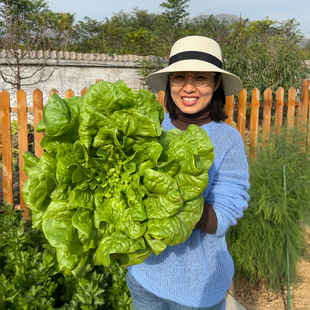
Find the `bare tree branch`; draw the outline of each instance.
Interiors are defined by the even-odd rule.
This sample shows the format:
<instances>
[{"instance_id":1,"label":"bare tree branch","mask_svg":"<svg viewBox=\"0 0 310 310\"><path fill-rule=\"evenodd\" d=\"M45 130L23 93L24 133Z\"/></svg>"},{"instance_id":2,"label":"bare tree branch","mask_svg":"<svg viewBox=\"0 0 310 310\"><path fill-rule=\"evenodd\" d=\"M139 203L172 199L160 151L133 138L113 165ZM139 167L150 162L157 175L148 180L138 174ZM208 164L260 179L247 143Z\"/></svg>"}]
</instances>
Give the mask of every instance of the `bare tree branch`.
<instances>
[{"instance_id":1,"label":"bare tree branch","mask_svg":"<svg viewBox=\"0 0 310 310\"><path fill-rule=\"evenodd\" d=\"M74 20L74 15L67 13L55 13L49 10L47 3L43 0L2 0L0 3L0 55L2 56L0 60L5 67L0 70L0 74L5 83L10 84L18 89L24 86L34 85L48 80L55 71L56 67L59 63L60 59L56 58L52 60L50 59L51 50L59 51L64 50L71 31Z\"/></svg>"}]
</instances>

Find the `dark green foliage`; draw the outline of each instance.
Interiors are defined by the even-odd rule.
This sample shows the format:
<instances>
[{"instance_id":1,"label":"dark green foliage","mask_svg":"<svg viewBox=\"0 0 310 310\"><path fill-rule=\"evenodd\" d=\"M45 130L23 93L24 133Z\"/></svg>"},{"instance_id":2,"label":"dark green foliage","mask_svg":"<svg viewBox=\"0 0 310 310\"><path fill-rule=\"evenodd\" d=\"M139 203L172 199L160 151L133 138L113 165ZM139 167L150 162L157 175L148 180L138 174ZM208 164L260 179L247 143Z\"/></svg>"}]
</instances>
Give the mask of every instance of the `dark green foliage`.
<instances>
[{"instance_id":1,"label":"dark green foliage","mask_svg":"<svg viewBox=\"0 0 310 310\"><path fill-rule=\"evenodd\" d=\"M70 310L79 309L83 310L90 309L117 310L121 309L128 310L132 309L129 293L125 280L125 268L120 266L116 262L105 268L101 266L88 266L84 275L77 279L72 276L65 276L59 272L55 251L48 243L41 232L32 228L31 221L25 222L20 211L12 209L12 206L4 204L0 216L0 310L8 309L15 310L23 309L27 310L38 309L53 309Z\"/></svg>"},{"instance_id":2,"label":"dark green foliage","mask_svg":"<svg viewBox=\"0 0 310 310\"><path fill-rule=\"evenodd\" d=\"M85 53L99 53L123 55L134 55L147 56L138 63L139 73L150 70L150 54L154 57L168 57L171 47L176 40L187 35L202 35L215 39L221 46L224 58L223 68L242 78L244 88L248 90L248 99L253 88L258 88L262 94L267 87L271 88L273 92L279 87L284 87L285 95L290 87L299 87L300 79L306 79L309 75L309 67L305 62L310 56L309 50L310 40L305 38L298 29L299 24L294 18L281 22L264 19L256 21L241 18L237 21L217 20L212 14L207 18L198 17L191 20L187 11L189 0L167 0L159 5L165 11L159 15L135 8L129 13L122 11L113 14L111 19L95 20L85 16L82 21L74 21L74 14L61 12L57 13L51 11L46 0L13 0L1 2L0 10L0 48L10 50L14 61L10 61L10 67L14 74L8 74L2 70L2 78L6 81L19 89L29 76L33 76L33 72L26 72L23 60L33 57L26 51L41 50L61 50ZM154 70L165 65L165 62L159 63L154 62Z\"/></svg>"},{"instance_id":3,"label":"dark green foliage","mask_svg":"<svg viewBox=\"0 0 310 310\"><path fill-rule=\"evenodd\" d=\"M236 277L247 276L251 281L256 282L263 279L273 289L284 289L287 276L287 262L286 257L287 245L289 249L290 275L292 283L297 281L296 270L296 263L301 259L304 247L304 228L303 224L310 209L310 164L304 141L305 134L299 129L292 133L286 134L285 130L269 143L263 150L259 150L255 159L251 159L249 163L250 176L249 205L238 225L232 227L227 235L228 245L236 266Z\"/></svg>"},{"instance_id":4,"label":"dark green foliage","mask_svg":"<svg viewBox=\"0 0 310 310\"><path fill-rule=\"evenodd\" d=\"M136 70L141 77L141 81L144 86L148 86L149 89L152 90L151 86L150 86L146 83L146 79L148 75L163 68L166 64L167 63L166 59L162 57L150 56L145 56L140 59L141 60L136 61L136 62L138 66Z\"/></svg>"},{"instance_id":5,"label":"dark green foliage","mask_svg":"<svg viewBox=\"0 0 310 310\"><path fill-rule=\"evenodd\" d=\"M300 84L300 79L307 79L309 75L309 67L305 61L307 58L305 52L304 38L297 28L298 24L294 18L281 23L267 19L257 21L241 20L237 23L229 25L231 29L221 45L225 56L224 66L228 71L232 72L241 78L244 88L248 90L248 100L250 100L251 91L255 88L259 89L261 96L260 100L262 100L263 93L268 86L274 92L281 86L285 92L285 98L290 87L298 88Z\"/></svg>"}]
</instances>

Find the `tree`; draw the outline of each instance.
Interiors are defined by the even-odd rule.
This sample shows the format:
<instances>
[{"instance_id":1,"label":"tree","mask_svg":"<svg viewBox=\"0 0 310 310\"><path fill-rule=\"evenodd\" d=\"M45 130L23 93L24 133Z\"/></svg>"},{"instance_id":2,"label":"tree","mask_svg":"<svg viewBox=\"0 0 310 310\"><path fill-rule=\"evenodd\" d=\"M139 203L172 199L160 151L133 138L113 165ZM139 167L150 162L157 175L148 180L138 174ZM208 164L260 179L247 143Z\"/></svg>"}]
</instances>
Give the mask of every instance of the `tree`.
<instances>
[{"instance_id":1,"label":"tree","mask_svg":"<svg viewBox=\"0 0 310 310\"><path fill-rule=\"evenodd\" d=\"M43 0L0 0L0 46L3 62L6 67L0 70L0 74L4 81L19 90L22 86L33 85L45 81L51 76L58 62L56 57L56 63L45 72L44 70L48 61L51 48L57 51L65 48L65 43L74 20L74 15L66 13L55 13L49 10L47 3ZM43 51L39 63L34 61L35 55L35 51Z\"/></svg>"},{"instance_id":2,"label":"tree","mask_svg":"<svg viewBox=\"0 0 310 310\"><path fill-rule=\"evenodd\" d=\"M71 49L77 52L90 53L101 53L105 52L104 33L104 23L90 18L88 17L84 17L84 21L79 21L74 27L75 38L75 42L71 42Z\"/></svg>"},{"instance_id":3,"label":"tree","mask_svg":"<svg viewBox=\"0 0 310 310\"><path fill-rule=\"evenodd\" d=\"M225 40L225 37L230 33L229 24L225 19L221 21L217 19L212 15L207 18L195 18L191 21L186 20L184 24L182 35L184 36L191 35L199 35L206 36L213 39L220 44Z\"/></svg>"},{"instance_id":4,"label":"tree","mask_svg":"<svg viewBox=\"0 0 310 310\"><path fill-rule=\"evenodd\" d=\"M184 4L190 1L188 0L166 0L166 2L161 3L160 6L166 9L164 13L164 15L167 20L172 26L177 27L182 27L182 25L184 20L189 14L185 9L189 6Z\"/></svg>"},{"instance_id":5,"label":"tree","mask_svg":"<svg viewBox=\"0 0 310 310\"><path fill-rule=\"evenodd\" d=\"M103 28L104 35L103 39L105 47L105 53L114 54L112 53L120 54L125 47L124 42L124 37L126 33L131 32L132 28L130 24L130 14L126 13L122 10L118 14L114 14L110 20L107 18Z\"/></svg>"},{"instance_id":6,"label":"tree","mask_svg":"<svg viewBox=\"0 0 310 310\"><path fill-rule=\"evenodd\" d=\"M310 39L308 39L304 41L304 51L306 55L306 59L309 61L310 61Z\"/></svg>"},{"instance_id":7,"label":"tree","mask_svg":"<svg viewBox=\"0 0 310 310\"><path fill-rule=\"evenodd\" d=\"M242 79L244 88L251 90L257 87L261 93L269 86L274 93L278 87L283 87L286 93L291 86L298 88L301 79L308 78L310 73L309 68L306 63L306 54L301 47L303 37L297 29L298 23L293 19L281 23L267 19L250 22L247 20L241 20L231 25L231 30L223 45L223 53L225 57L224 61L225 69L237 75Z\"/></svg>"},{"instance_id":8,"label":"tree","mask_svg":"<svg viewBox=\"0 0 310 310\"><path fill-rule=\"evenodd\" d=\"M94 20L86 16L83 21L78 22L74 27L75 35L70 48L77 52L117 54L134 54L142 56L151 55L160 55L164 53L161 45L160 26L162 23L162 19L161 15L152 14L148 14L146 10L139 10L135 7L131 13L125 13L122 11L113 15L111 19L106 19L103 21Z\"/></svg>"},{"instance_id":9,"label":"tree","mask_svg":"<svg viewBox=\"0 0 310 310\"><path fill-rule=\"evenodd\" d=\"M126 49L129 48L131 54L136 54L144 56L160 56L165 54L162 43L161 39L162 21L162 16L154 14L148 14L146 10L139 10L135 7L130 17L131 32L126 33L125 38Z\"/></svg>"},{"instance_id":10,"label":"tree","mask_svg":"<svg viewBox=\"0 0 310 310\"><path fill-rule=\"evenodd\" d=\"M166 34L167 41L169 46L169 51L172 46L175 40L179 38L180 34L182 33L182 29L185 18L190 14L185 9L189 6L185 4L190 0L167 0L159 5L166 9L163 14L163 20L165 23L165 30L162 34Z\"/></svg>"}]
</instances>

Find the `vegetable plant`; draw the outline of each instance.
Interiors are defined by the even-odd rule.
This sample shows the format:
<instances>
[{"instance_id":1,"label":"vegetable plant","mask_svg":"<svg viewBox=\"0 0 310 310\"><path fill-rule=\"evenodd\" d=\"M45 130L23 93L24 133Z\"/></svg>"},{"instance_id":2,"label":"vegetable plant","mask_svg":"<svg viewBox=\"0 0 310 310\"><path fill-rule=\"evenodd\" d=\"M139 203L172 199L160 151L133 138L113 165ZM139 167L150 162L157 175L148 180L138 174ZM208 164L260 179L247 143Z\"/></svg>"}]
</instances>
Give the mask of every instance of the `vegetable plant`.
<instances>
[{"instance_id":1,"label":"vegetable plant","mask_svg":"<svg viewBox=\"0 0 310 310\"><path fill-rule=\"evenodd\" d=\"M249 159L250 184L249 197L249 206L237 225L232 227L227 235L228 246L235 263L235 278L245 276L254 282L264 281L271 289L283 291L286 285L286 280L289 275L293 284L298 280L297 273L297 264L300 260L305 249L305 234L304 223L306 223L309 210L310 192L310 165L309 156L307 150L306 138L308 134L302 127L291 130L284 126L282 130L271 136L275 136L262 148L258 148L256 158ZM287 249L289 253L289 274L287 267ZM283 166L285 166L285 183L283 177Z\"/></svg>"},{"instance_id":2,"label":"vegetable plant","mask_svg":"<svg viewBox=\"0 0 310 310\"><path fill-rule=\"evenodd\" d=\"M85 309L116 310L132 310L130 295L125 280L125 268L114 261L107 267L100 265L96 266L86 265L84 275L76 279L73 275L65 275L59 271L55 249L48 242L41 231L32 227L31 218L26 222L23 218L21 212L7 204L3 204L0 218L0 310L21 310L53 309L66 310Z\"/></svg>"},{"instance_id":3,"label":"vegetable plant","mask_svg":"<svg viewBox=\"0 0 310 310\"><path fill-rule=\"evenodd\" d=\"M88 263L107 266L115 259L125 266L141 263L153 252L157 255L163 251L167 245L174 245L185 241L191 233L200 218L203 207L202 192L208 184L208 171L213 159L213 148L205 131L197 126L191 124L185 132L175 129L164 132L161 124L163 120L163 108L152 93L141 89L138 91L128 88L122 80L114 83L100 82L91 86L83 96L62 99L53 93L43 111L43 117L35 130L46 133L40 142L45 151L40 159L28 151L22 155L25 161L24 170L28 177L23 188L23 196L27 207L31 210L33 225L42 231L51 245L55 247L60 268L66 274L82 275Z\"/></svg>"}]
</instances>

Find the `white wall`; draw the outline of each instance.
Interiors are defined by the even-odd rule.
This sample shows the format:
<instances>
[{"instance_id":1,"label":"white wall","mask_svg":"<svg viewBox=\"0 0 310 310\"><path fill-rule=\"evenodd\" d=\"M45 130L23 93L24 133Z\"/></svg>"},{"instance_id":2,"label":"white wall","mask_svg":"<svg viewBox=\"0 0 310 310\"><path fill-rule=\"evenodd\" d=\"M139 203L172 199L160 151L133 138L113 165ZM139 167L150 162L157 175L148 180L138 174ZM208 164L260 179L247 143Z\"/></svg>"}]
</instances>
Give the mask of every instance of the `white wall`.
<instances>
[{"instance_id":1,"label":"white wall","mask_svg":"<svg viewBox=\"0 0 310 310\"><path fill-rule=\"evenodd\" d=\"M51 77L46 81L35 85L25 86L21 86L27 95L27 105L32 106L32 92L37 88L43 92L44 104L47 102L50 90L54 88L58 91L60 97L64 97L65 91L69 89L73 90L74 94L79 96L83 88L88 87L99 79L106 81L114 82L121 79L125 82L128 87L136 89L143 88L141 82L141 78L136 71L137 66L136 61L142 57L131 55L127 55L121 56L117 55L111 56L104 54L90 54L70 53L66 52L61 54L51 54L42 74L44 78L48 76L52 70L55 70ZM16 106L15 96L16 90L12 89L12 85L5 83L0 76L0 91L5 90L9 91L11 100L11 107ZM25 68L30 72L34 69L36 64L44 61L43 55L38 52L37 57L30 60ZM0 70L8 70L6 54L0 53ZM31 84L34 80L37 80L37 76L31 79L23 81ZM57 61L60 57L61 59L57 64ZM56 62L57 66L55 67Z\"/></svg>"}]
</instances>

